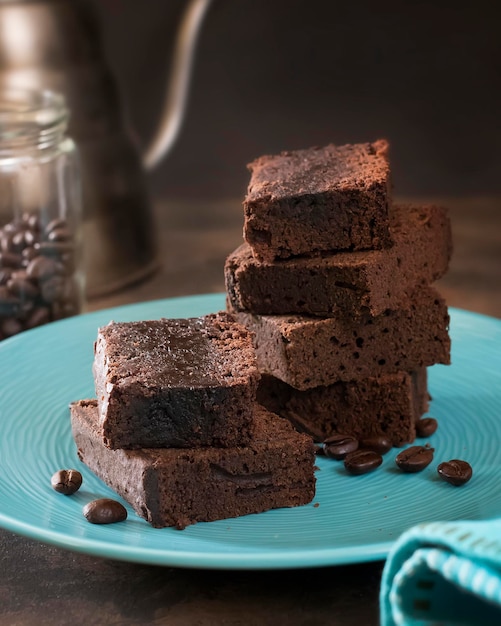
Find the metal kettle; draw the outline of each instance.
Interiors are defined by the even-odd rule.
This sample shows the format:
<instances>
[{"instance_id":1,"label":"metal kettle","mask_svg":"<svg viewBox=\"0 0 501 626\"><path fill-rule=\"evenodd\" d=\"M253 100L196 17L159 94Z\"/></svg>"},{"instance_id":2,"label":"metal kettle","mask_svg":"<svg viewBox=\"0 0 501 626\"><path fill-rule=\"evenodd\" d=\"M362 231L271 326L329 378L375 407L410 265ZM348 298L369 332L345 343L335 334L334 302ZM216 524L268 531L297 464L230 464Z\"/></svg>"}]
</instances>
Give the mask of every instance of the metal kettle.
<instances>
[{"instance_id":1,"label":"metal kettle","mask_svg":"<svg viewBox=\"0 0 501 626\"><path fill-rule=\"evenodd\" d=\"M157 267L157 248L154 233L154 218L145 181L145 169L154 167L173 145L182 121L197 36L211 0L188 0L182 15L174 48L173 63L162 116L156 136L144 156L139 155L126 126L115 80L106 62L101 39L98 18L89 0L0 0L0 88L14 87L56 90L64 94L70 113L69 133L78 145L81 159L84 209L83 238L88 297L93 297L119 289L148 275Z\"/></svg>"}]
</instances>

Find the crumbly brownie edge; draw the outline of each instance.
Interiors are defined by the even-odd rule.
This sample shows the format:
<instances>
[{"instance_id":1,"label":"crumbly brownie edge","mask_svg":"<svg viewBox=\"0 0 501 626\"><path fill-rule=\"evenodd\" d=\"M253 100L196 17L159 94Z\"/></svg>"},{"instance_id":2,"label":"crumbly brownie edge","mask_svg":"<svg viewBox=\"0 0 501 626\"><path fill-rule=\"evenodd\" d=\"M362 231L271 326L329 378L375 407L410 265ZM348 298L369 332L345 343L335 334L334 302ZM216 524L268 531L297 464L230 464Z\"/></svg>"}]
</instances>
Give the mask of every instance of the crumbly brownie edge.
<instances>
[{"instance_id":1,"label":"crumbly brownie edge","mask_svg":"<svg viewBox=\"0 0 501 626\"><path fill-rule=\"evenodd\" d=\"M365 310L374 305L374 297L369 291L369 279L367 269L362 262L343 266L335 266L333 257L331 266L327 258L315 258L287 259L270 263L259 262L253 256L248 244L243 244L227 257L224 270L226 290L231 304L230 310L239 311L247 311L260 314L286 314L295 313L322 316L331 316L349 312L359 316ZM358 257L361 253L349 253ZM396 258L392 264L396 268Z\"/></svg>"},{"instance_id":2,"label":"crumbly brownie edge","mask_svg":"<svg viewBox=\"0 0 501 626\"><path fill-rule=\"evenodd\" d=\"M97 405L76 403L71 406L72 429L81 460L105 482L129 502L138 513L156 527L171 526L181 528L199 521L210 521L259 512L272 508L298 506L309 503L315 494L314 449L310 437L296 433L279 418L271 415L264 409L255 405L255 422L262 424L250 446L230 449L215 448L184 450L169 449L157 450L110 450L104 446L95 425L97 420Z\"/></svg>"},{"instance_id":3,"label":"crumbly brownie edge","mask_svg":"<svg viewBox=\"0 0 501 626\"><path fill-rule=\"evenodd\" d=\"M226 288L233 310L268 315L281 315L293 313L323 316L335 316L342 313L358 318L367 312L374 316L389 308L394 308L419 284L429 284L441 277L447 271L452 249L450 222L446 208L435 206L398 205L392 209L392 224L395 244L391 249L360 252L328 254L317 257L303 257L272 262L259 262L252 254L250 246L244 243L227 257L224 269Z\"/></svg>"},{"instance_id":4,"label":"crumbly brownie edge","mask_svg":"<svg viewBox=\"0 0 501 626\"><path fill-rule=\"evenodd\" d=\"M293 423L296 428L311 435L315 440L320 442L337 432L349 434L358 438L380 435L386 435L396 447L414 441L415 435L415 423L426 409L421 402L426 391L426 368L421 368L418 372L410 373L401 372L376 379L370 378L355 382L340 382L303 391L296 390L285 383L271 376L263 376L258 391L258 400L265 406Z\"/></svg>"},{"instance_id":5,"label":"crumbly brownie edge","mask_svg":"<svg viewBox=\"0 0 501 626\"><path fill-rule=\"evenodd\" d=\"M355 190L348 193L331 192L323 198L321 205L317 198L305 197L295 200L291 209L291 203L284 201L277 202L271 214L255 203L247 207L248 216L244 221L244 239L251 246L253 253L258 260L270 262L274 260L331 251L350 251L389 248L393 243L389 228L389 204L387 199L388 189L384 186L365 191Z\"/></svg>"},{"instance_id":6,"label":"crumbly brownie edge","mask_svg":"<svg viewBox=\"0 0 501 626\"><path fill-rule=\"evenodd\" d=\"M449 316L445 302L433 288L422 285L402 308L394 311L389 310L374 318L368 316L363 320L337 319L333 318L317 319L299 315L283 316L268 316L237 312L237 318L253 332L259 369L264 373L271 374L299 390L331 384L340 380L349 381L403 371L410 371L436 363L450 364Z\"/></svg>"}]
</instances>

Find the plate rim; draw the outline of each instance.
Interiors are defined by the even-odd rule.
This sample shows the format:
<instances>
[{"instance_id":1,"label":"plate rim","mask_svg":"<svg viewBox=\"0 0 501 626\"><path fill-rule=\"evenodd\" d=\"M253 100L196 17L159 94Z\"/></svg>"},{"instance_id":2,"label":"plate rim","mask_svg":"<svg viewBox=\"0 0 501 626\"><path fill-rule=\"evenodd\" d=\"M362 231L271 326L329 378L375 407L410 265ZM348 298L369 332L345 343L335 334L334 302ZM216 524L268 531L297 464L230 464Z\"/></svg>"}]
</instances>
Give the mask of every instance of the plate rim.
<instances>
[{"instance_id":1,"label":"plate rim","mask_svg":"<svg viewBox=\"0 0 501 626\"><path fill-rule=\"evenodd\" d=\"M11 525L12 518L0 514L0 528L41 543L96 557L152 565L193 569L247 570L261 570L302 569L362 563L385 560L394 542L388 541L349 547L303 549L285 553L271 551L267 549L234 555L230 553L219 552L203 553L193 550L174 551L164 550L160 552L155 548L128 546L126 554L123 553L124 546L102 540L78 539L71 536L45 529L41 532L37 526L21 522Z\"/></svg>"}]
</instances>

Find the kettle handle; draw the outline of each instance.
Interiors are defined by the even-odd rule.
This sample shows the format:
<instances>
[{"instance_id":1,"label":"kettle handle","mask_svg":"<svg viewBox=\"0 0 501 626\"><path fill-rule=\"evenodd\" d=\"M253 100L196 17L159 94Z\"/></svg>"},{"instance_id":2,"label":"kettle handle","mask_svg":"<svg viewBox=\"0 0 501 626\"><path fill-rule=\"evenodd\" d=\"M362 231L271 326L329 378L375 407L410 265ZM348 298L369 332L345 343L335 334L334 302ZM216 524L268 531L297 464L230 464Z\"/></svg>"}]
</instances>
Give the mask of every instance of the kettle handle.
<instances>
[{"instance_id":1,"label":"kettle handle","mask_svg":"<svg viewBox=\"0 0 501 626\"><path fill-rule=\"evenodd\" d=\"M198 35L211 0L191 0L188 5L183 15L175 43L172 66L169 83L157 132L150 145L143 156L143 163L146 169L152 170L172 147L179 133L184 117Z\"/></svg>"}]
</instances>

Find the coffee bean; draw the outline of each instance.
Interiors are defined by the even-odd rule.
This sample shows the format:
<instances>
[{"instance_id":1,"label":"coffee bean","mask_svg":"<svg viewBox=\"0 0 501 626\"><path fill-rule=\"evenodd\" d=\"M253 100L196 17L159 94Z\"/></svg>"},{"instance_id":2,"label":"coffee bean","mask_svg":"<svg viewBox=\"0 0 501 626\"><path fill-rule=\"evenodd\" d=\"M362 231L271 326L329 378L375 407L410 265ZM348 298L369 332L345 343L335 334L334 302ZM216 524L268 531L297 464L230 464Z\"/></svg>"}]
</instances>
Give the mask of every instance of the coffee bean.
<instances>
[{"instance_id":1,"label":"coffee bean","mask_svg":"<svg viewBox=\"0 0 501 626\"><path fill-rule=\"evenodd\" d=\"M58 229L67 227L67 221L62 218L55 218L46 225L45 229L45 233L48 234Z\"/></svg>"},{"instance_id":2,"label":"coffee bean","mask_svg":"<svg viewBox=\"0 0 501 626\"><path fill-rule=\"evenodd\" d=\"M362 475L373 471L381 465L383 461L382 455L372 450L361 450L359 449L347 455L344 461L344 465L347 472L353 475Z\"/></svg>"},{"instance_id":3,"label":"coffee bean","mask_svg":"<svg viewBox=\"0 0 501 626\"><path fill-rule=\"evenodd\" d=\"M0 267L4 267L11 268L15 269L21 266L22 256L16 253L8 251L0 252Z\"/></svg>"},{"instance_id":4,"label":"coffee bean","mask_svg":"<svg viewBox=\"0 0 501 626\"><path fill-rule=\"evenodd\" d=\"M127 511L123 505L117 501L106 498L102 498L90 502L83 508L83 513L88 522L95 524L106 524L124 521L127 517Z\"/></svg>"},{"instance_id":5,"label":"coffee bean","mask_svg":"<svg viewBox=\"0 0 501 626\"><path fill-rule=\"evenodd\" d=\"M422 471L430 464L433 459L433 455L434 449L429 447L421 446L411 446L398 454L395 460L398 467L403 471L407 473L414 473Z\"/></svg>"},{"instance_id":6,"label":"coffee bean","mask_svg":"<svg viewBox=\"0 0 501 626\"><path fill-rule=\"evenodd\" d=\"M35 299L39 294L39 288L31 282L19 272L14 272L7 284L7 288L10 293L21 298Z\"/></svg>"},{"instance_id":7,"label":"coffee bean","mask_svg":"<svg viewBox=\"0 0 501 626\"><path fill-rule=\"evenodd\" d=\"M32 246L27 246L29 247L24 248L21 254L22 256L22 264L24 265L28 265L30 261L34 259L38 254L37 250Z\"/></svg>"},{"instance_id":8,"label":"coffee bean","mask_svg":"<svg viewBox=\"0 0 501 626\"><path fill-rule=\"evenodd\" d=\"M41 227L40 222L40 218L38 215L34 214L26 214L23 216L23 220L34 233L38 233L40 231Z\"/></svg>"},{"instance_id":9,"label":"coffee bean","mask_svg":"<svg viewBox=\"0 0 501 626\"><path fill-rule=\"evenodd\" d=\"M29 278L25 269L23 268L19 268L21 269L16 269L12 272L11 277L11 279L16 280L24 281L29 279Z\"/></svg>"},{"instance_id":10,"label":"coffee bean","mask_svg":"<svg viewBox=\"0 0 501 626\"><path fill-rule=\"evenodd\" d=\"M336 434L324 440L323 447L325 456L332 459L341 460L345 458L347 454L358 449L358 440L350 435Z\"/></svg>"},{"instance_id":11,"label":"coffee bean","mask_svg":"<svg viewBox=\"0 0 501 626\"><path fill-rule=\"evenodd\" d=\"M66 242L71 240L71 234L68 228L60 227L54 229L48 233L48 241L53 242Z\"/></svg>"},{"instance_id":12,"label":"coffee bean","mask_svg":"<svg viewBox=\"0 0 501 626\"><path fill-rule=\"evenodd\" d=\"M11 241L12 248L14 252L20 253L26 245L25 232L21 230L13 234Z\"/></svg>"},{"instance_id":13,"label":"coffee bean","mask_svg":"<svg viewBox=\"0 0 501 626\"><path fill-rule=\"evenodd\" d=\"M65 495L72 495L79 489L82 483L82 477L81 473L73 469L67 470L60 470L53 474L51 478L51 484L54 490Z\"/></svg>"},{"instance_id":14,"label":"coffee bean","mask_svg":"<svg viewBox=\"0 0 501 626\"><path fill-rule=\"evenodd\" d=\"M462 486L470 480L472 476L472 468L469 463L463 460L455 459L449 461L440 463L437 468L437 472L442 479L454 486Z\"/></svg>"},{"instance_id":15,"label":"coffee bean","mask_svg":"<svg viewBox=\"0 0 501 626\"><path fill-rule=\"evenodd\" d=\"M25 248L34 246L34 244L38 242L38 234L31 230L27 230L24 234Z\"/></svg>"},{"instance_id":16,"label":"coffee bean","mask_svg":"<svg viewBox=\"0 0 501 626\"><path fill-rule=\"evenodd\" d=\"M9 231L4 230L0 238L0 250L5 253L15 253L16 251L15 247L13 243L13 239L19 231L17 227L15 227Z\"/></svg>"},{"instance_id":17,"label":"coffee bean","mask_svg":"<svg viewBox=\"0 0 501 626\"><path fill-rule=\"evenodd\" d=\"M417 437L421 438L425 438L430 436L437 430L438 424L437 420L432 417L425 417L427 418L422 418L417 421L415 426L416 428L416 433Z\"/></svg>"},{"instance_id":18,"label":"coffee bean","mask_svg":"<svg viewBox=\"0 0 501 626\"><path fill-rule=\"evenodd\" d=\"M19 225L16 220L11 222L9 222L3 226L0 233L0 238L5 233L17 232L19 229Z\"/></svg>"},{"instance_id":19,"label":"coffee bean","mask_svg":"<svg viewBox=\"0 0 501 626\"><path fill-rule=\"evenodd\" d=\"M392 443L386 436L382 435L377 435L363 438L359 441L359 448L364 449L371 450L378 453L382 455L386 454L392 447Z\"/></svg>"},{"instance_id":20,"label":"coffee bean","mask_svg":"<svg viewBox=\"0 0 501 626\"><path fill-rule=\"evenodd\" d=\"M26 268L27 274L30 278L37 280L45 280L52 276L56 273L57 265L54 260L41 255L33 259Z\"/></svg>"},{"instance_id":21,"label":"coffee bean","mask_svg":"<svg viewBox=\"0 0 501 626\"><path fill-rule=\"evenodd\" d=\"M12 274L12 269L10 268L4 268L0 269L0 286L5 285L6 285Z\"/></svg>"}]
</instances>

